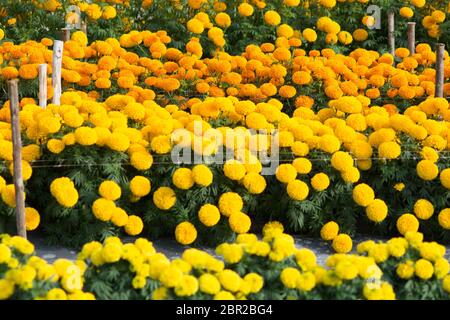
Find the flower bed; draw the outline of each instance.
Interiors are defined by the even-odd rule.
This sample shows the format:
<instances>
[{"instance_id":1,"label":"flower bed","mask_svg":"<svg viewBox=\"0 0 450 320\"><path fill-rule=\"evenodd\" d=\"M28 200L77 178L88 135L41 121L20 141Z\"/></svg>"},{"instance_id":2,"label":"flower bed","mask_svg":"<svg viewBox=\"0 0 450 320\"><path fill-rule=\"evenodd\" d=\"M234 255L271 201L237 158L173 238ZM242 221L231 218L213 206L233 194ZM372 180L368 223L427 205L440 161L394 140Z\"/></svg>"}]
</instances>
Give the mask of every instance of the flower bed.
<instances>
[{"instance_id":1,"label":"flower bed","mask_svg":"<svg viewBox=\"0 0 450 320\"><path fill-rule=\"evenodd\" d=\"M329 256L325 266L318 266L314 252L306 248L296 248L292 237L284 233L281 225L272 222L264 227L264 236L261 241L253 234L239 234L235 243L225 243L218 246L216 252L220 258L215 257L203 251L193 248L185 250L181 257L171 260L156 251L148 240L141 238L132 243L122 243L118 237L109 237L102 243L96 241L85 244L79 254L76 263L60 258L52 265L33 255L33 245L20 238L3 235L0 250L1 299L115 299L126 300L171 299L218 300L239 299L259 300L302 299L357 299L380 300L405 299L450 299L450 286L449 263L444 257L446 248L434 242L423 242L423 234L410 232L403 238L394 238L384 243L369 240L358 245L358 254L337 254Z\"/></svg>"}]
</instances>

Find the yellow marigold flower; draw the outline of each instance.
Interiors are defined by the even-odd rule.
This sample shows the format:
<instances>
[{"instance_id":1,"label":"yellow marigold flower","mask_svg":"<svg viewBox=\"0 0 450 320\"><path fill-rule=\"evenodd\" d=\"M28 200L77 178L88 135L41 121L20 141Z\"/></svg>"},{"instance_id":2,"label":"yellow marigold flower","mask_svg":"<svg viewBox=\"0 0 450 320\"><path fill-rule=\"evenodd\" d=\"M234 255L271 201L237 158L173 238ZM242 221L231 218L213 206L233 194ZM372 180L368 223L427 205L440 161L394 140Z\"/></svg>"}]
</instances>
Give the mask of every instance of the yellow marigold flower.
<instances>
[{"instance_id":1,"label":"yellow marigold flower","mask_svg":"<svg viewBox=\"0 0 450 320\"><path fill-rule=\"evenodd\" d=\"M344 45L348 45L352 43L353 42L353 38L351 34L350 33L345 31L342 31L338 33L338 38L339 42L343 44Z\"/></svg>"},{"instance_id":2,"label":"yellow marigold flower","mask_svg":"<svg viewBox=\"0 0 450 320\"><path fill-rule=\"evenodd\" d=\"M96 143L97 139L97 135L95 130L89 127L80 127L75 130L75 136L76 142L80 144L80 145L87 146L93 145Z\"/></svg>"},{"instance_id":3,"label":"yellow marigold flower","mask_svg":"<svg viewBox=\"0 0 450 320\"><path fill-rule=\"evenodd\" d=\"M324 173L319 173L315 175L314 175L312 179L311 180L311 184L316 191L323 191L327 189L330 183L329 177Z\"/></svg>"},{"instance_id":4,"label":"yellow marigold flower","mask_svg":"<svg viewBox=\"0 0 450 320\"><path fill-rule=\"evenodd\" d=\"M399 12L402 17L409 19L413 17L414 16L414 12L411 8L407 7L402 7Z\"/></svg>"},{"instance_id":5,"label":"yellow marigold flower","mask_svg":"<svg viewBox=\"0 0 450 320\"><path fill-rule=\"evenodd\" d=\"M245 188L252 194L261 194L265 189L267 184L265 178L261 175L255 172L248 172L250 173L246 174L242 181Z\"/></svg>"},{"instance_id":6,"label":"yellow marigold flower","mask_svg":"<svg viewBox=\"0 0 450 320\"><path fill-rule=\"evenodd\" d=\"M204 24L199 20L195 18L191 19L187 22L187 28L190 32L194 33L199 34L203 33L204 29Z\"/></svg>"},{"instance_id":7,"label":"yellow marigold flower","mask_svg":"<svg viewBox=\"0 0 450 320\"><path fill-rule=\"evenodd\" d=\"M244 17L248 17L252 15L254 11L254 9L250 4L246 3L241 3L238 7L238 11L240 15Z\"/></svg>"},{"instance_id":8,"label":"yellow marigold flower","mask_svg":"<svg viewBox=\"0 0 450 320\"><path fill-rule=\"evenodd\" d=\"M426 181L430 181L435 179L438 175L439 174L439 170L436 164L429 160L421 160L417 165L416 169L418 176L422 179Z\"/></svg>"},{"instance_id":9,"label":"yellow marigold flower","mask_svg":"<svg viewBox=\"0 0 450 320\"><path fill-rule=\"evenodd\" d=\"M121 245L120 245L116 243L107 243L101 250L102 257L105 263L114 263L119 261L121 257L122 249Z\"/></svg>"},{"instance_id":10,"label":"yellow marigold flower","mask_svg":"<svg viewBox=\"0 0 450 320\"><path fill-rule=\"evenodd\" d=\"M446 208L441 211L438 216L438 221L441 227L447 230L450 230L450 208Z\"/></svg>"},{"instance_id":11,"label":"yellow marigold flower","mask_svg":"<svg viewBox=\"0 0 450 320\"><path fill-rule=\"evenodd\" d=\"M303 271L312 270L317 266L317 259L315 253L311 250L304 248L297 250L295 254L297 264Z\"/></svg>"},{"instance_id":12,"label":"yellow marigold flower","mask_svg":"<svg viewBox=\"0 0 450 320\"><path fill-rule=\"evenodd\" d=\"M423 259L420 259L416 261L414 266L415 270L415 275L421 279L423 280L427 280L431 278L433 276L434 270L432 263L427 260Z\"/></svg>"},{"instance_id":13,"label":"yellow marigold flower","mask_svg":"<svg viewBox=\"0 0 450 320\"><path fill-rule=\"evenodd\" d=\"M367 40L368 36L368 32L364 29L359 28L354 31L352 35L354 39L355 40L359 42L363 42L363 41Z\"/></svg>"},{"instance_id":14,"label":"yellow marigold flower","mask_svg":"<svg viewBox=\"0 0 450 320\"><path fill-rule=\"evenodd\" d=\"M435 163L439 160L439 155L436 151L436 150L430 147L424 146L426 147L423 147L420 153L422 158L425 160L429 160Z\"/></svg>"},{"instance_id":15,"label":"yellow marigold flower","mask_svg":"<svg viewBox=\"0 0 450 320\"><path fill-rule=\"evenodd\" d=\"M203 273L199 278L199 290L207 294L214 295L220 292L221 287L220 283L217 278L213 275L207 273Z\"/></svg>"},{"instance_id":16,"label":"yellow marigold flower","mask_svg":"<svg viewBox=\"0 0 450 320\"><path fill-rule=\"evenodd\" d=\"M447 188L445 189L450 189L450 168L448 168L443 170L442 170L440 174L440 181L443 187Z\"/></svg>"},{"instance_id":17,"label":"yellow marigold flower","mask_svg":"<svg viewBox=\"0 0 450 320\"><path fill-rule=\"evenodd\" d=\"M119 199L121 196L121 189L119 185L114 181L110 180L106 180L101 183L99 187L98 191L101 197L105 198L105 199L114 201Z\"/></svg>"},{"instance_id":18,"label":"yellow marigold flower","mask_svg":"<svg viewBox=\"0 0 450 320\"><path fill-rule=\"evenodd\" d=\"M115 225L119 227L122 227L126 225L128 221L128 214L123 209L116 207L113 211L111 217L111 222Z\"/></svg>"},{"instance_id":19,"label":"yellow marigold flower","mask_svg":"<svg viewBox=\"0 0 450 320\"><path fill-rule=\"evenodd\" d=\"M34 79L38 76L38 72L37 65L33 64L23 64L19 69L19 76L22 78L27 80Z\"/></svg>"},{"instance_id":20,"label":"yellow marigold flower","mask_svg":"<svg viewBox=\"0 0 450 320\"><path fill-rule=\"evenodd\" d=\"M330 241L332 240L338 235L339 231L339 226L336 222L332 221L329 222L322 226L320 233L322 239L326 241Z\"/></svg>"},{"instance_id":21,"label":"yellow marigold flower","mask_svg":"<svg viewBox=\"0 0 450 320\"><path fill-rule=\"evenodd\" d=\"M6 182L4 178L1 175L0 177L0 192L1 194L4 190L6 186Z\"/></svg>"},{"instance_id":22,"label":"yellow marigold flower","mask_svg":"<svg viewBox=\"0 0 450 320\"><path fill-rule=\"evenodd\" d=\"M284 232L284 228L282 224L280 222L276 221L270 221L264 225L262 232L265 239L273 238L278 235L282 234Z\"/></svg>"},{"instance_id":23,"label":"yellow marigold flower","mask_svg":"<svg viewBox=\"0 0 450 320\"><path fill-rule=\"evenodd\" d=\"M366 214L369 220L370 220L377 223L384 221L388 214L388 208L384 201L380 199L374 199L366 208Z\"/></svg>"},{"instance_id":24,"label":"yellow marigold flower","mask_svg":"<svg viewBox=\"0 0 450 320\"><path fill-rule=\"evenodd\" d=\"M230 244L226 243L219 245L216 249L216 253L224 257L225 262L229 264L235 264L239 262L242 258L244 253L243 247L241 245L237 244Z\"/></svg>"},{"instance_id":25,"label":"yellow marigold flower","mask_svg":"<svg viewBox=\"0 0 450 320\"><path fill-rule=\"evenodd\" d=\"M281 22L281 18L279 14L276 11L270 10L264 13L264 21L268 24L273 26L277 26Z\"/></svg>"},{"instance_id":26,"label":"yellow marigold flower","mask_svg":"<svg viewBox=\"0 0 450 320\"><path fill-rule=\"evenodd\" d=\"M434 212L434 208L432 203L425 199L418 199L414 205L414 213L417 217L418 218L422 220L427 220L431 218Z\"/></svg>"},{"instance_id":27,"label":"yellow marigold flower","mask_svg":"<svg viewBox=\"0 0 450 320\"><path fill-rule=\"evenodd\" d=\"M246 283L249 285L251 294L252 293L257 293L263 288L264 284L264 278L258 274L253 272L246 275L245 275L243 279L245 283Z\"/></svg>"},{"instance_id":28,"label":"yellow marigold flower","mask_svg":"<svg viewBox=\"0 0 450 320\"><path fill-rule=\"evenodd\" d=\"M310 28L307 28L303 30L302 35L305 40L309 42L315 42L317 39L317 34L314 30Z\"/></svg>"},{"instance_id":29,"label":"yellow marigold flower","mask_svg":"<svg viewBox=\"0 0 450 320\"><path fill-rule=\"evenodd\" d=\"M143 171L150 169L153 163L153 159L152 155L147 152L133 152L130 157L130 161L132 166L138 170Z\"/></svg>"},{"instance_id":30,"label":"yellow marigold flower","mask_svg":"<svg viewBox=\"0 0 450 320\"><path fill-rule=\"evenodd\" d=\"M358 169L359 168L352 167L347 170L343 172L341 172L341 176L344 181L348 183L355 183L359 181L360 179L360 173Z\"/></svg>"},{"instance_id":31,"label":"yellow marigold flower","mask_svg":"<svg viewBox=\"0 0 450 320\"><path fill-rule=\"evenodd\" d=\"M117 132L112 132L114 133L110 134L106 140L106 145L111 149L117 151L124 152L128 149L130 145L130 141L128 137L124 134Z\"/></svg>"},{"instance_id":32,"label":"yellow marigold flower","mask_svg":"<svg viewBox=\"0 0 450 320\"><path fill-rule=\"evenodd\" d=\"M241 211L243 207L243 201L240 195L236 193L232 192L229 192L222 194L219 199L219 209L221 213L225 216L229 217L232 214L237 212L241 212Z\"/></svg>"},{"instance_id":33,"label":"yellow marigold flower","mask_svg":"<svg viewBox=\"0 0 450 320\"><path fill-rule=\"evenodd\" d=\"M231 160L227 160L223 167L223 170L226 177L232 180L240 180L245 177L246 171L245 167L239 160L229 159Z\"/></svg>"},{"instance_id":34,"label":"yellow marigold flower","mask_svg":"<svg viewBox=\"0 0 450 320\"><path fill-rule=\"evenodd\" d=\"M229 15L223 12L216 14L215 20L216 24L223 28L226 28L230 26L231 24L231 19Z\"/></svg>"},{"instance_id":35,"label":"yellow marigold flower","mask_svg":"<svg viewBox=\"0 0 450 320\"><path fill-rule=\"evenodd\" d=\"M403 235L407 234L409 232L417 232L419 228L419 222L415 216L411 214L407 213L408 214L404 214L398 218L396 225L399 232Z\"/></svg>"},{"instance_id":36,"label":"yellow marigold flower","mask_svg":"<svg viewBox=\"0 0 450 320\"><path fill-rule=\"evenodd\" d=\"M145 177L141 176L135 176L130 182L130 189L134 196L141 197L147 196L150 193L151 189L151 184L150 180Z\"/></svg>"},{"instance_id":37,"label":"yellow marigold flower","mask_svg":"<svg viewBox=\"0 0 450 320\"><path fill-rule=\"evenodd\" d=\"M29 180L31 178L32 174L32 168L28 161L22 160L21 166L22 168L22 179L25 181ZM14 176L14 164L10 162L9 169L11 176Z\"/></svg>"},{"instance_id":38,"label":"yellow marigold flower","mask_svg":"<svg viewBox=\"0 0 450 320\"><path fill-rule=\"evenodd\" d=\"M300 141L296 141L292 144L291 148L292 152L297 156L302 157L304 157L308 155L310 150L308 144L305 143ZM295 166L294 163L293 165Z\"/></svg>"},{"instance_id":39,"label":"yellow marigold flower","mask_svg":"<svg viewBox=\"0 0 450 320\"><path fill-rule=\"evenodd\" d=\"M59 204L65 207L70 208L76 205L78 201L78 192L75 187L74 183L67 177L61 177L63 178L58 178L52 181L50 188L51 193L55 198Z\"/></svg>"},{"instance_id":40,"label":"yellow marigold flower","mask_svg":"<svg viewBox=\"0 0 450 320\"><path fill-rule=\"evenodd\" d=\"M233 212L229 217L229 225L232 231L239 234L246 233L250 230L251 224L251 220L249 216L244 213L240 212Z\"/></svg>"},{"instance_id":41,"label":"yellow marigold flower","mask_svg":"<svg viewBox=\"0 0 450 320\"><path fill-rule=\"evenodd\" d=\"M299 279L301 274L299 270L291 267L286 267L288 268L283 269L281 273L280 274L280 279L284 286L289 289L293 289L297 287L297 283Z\"/></svg>"},{"instance_id":42,"label":"yellow marigold flower","mask_svg":"<svg viewBox=\"0 0 450 320\"><path fill-rule=\"evenodd\" d=\"M212 184L213 180L213 174L209 167L205 166L207 165L200 164L193 167L192 171L192 175L195 183L203 187L207 187Z\"/></svg>"},{"instance_id":43,"label":"yellow marigold flower","mask_svg":"<svg viewBox=\"0 0 450 320\"><path fill-rule=\"evenodd\" d=\"M100 199L95 200L92 205L92 211L94 215L98 220L103 221L105 222L110 220L114 211L116 207L115 203L113 201L102 198L98 198Z\"/></svg>"},{"instance_id":44,"label":"yellow marigold flower","mask_svg":"<svg viewBox=\"0 0 450 320\"><path fill-rule=\"evenodd\" d=\"M11 297L14 293L14 282L9 281L11 280L4 279L0 279L0 300L5 300Z\"/></svg>"},{"instance_id":45,"label":"yellow marigold flower","mask_svg":"<svg viewBox=\"0 0 450 320\"><path fill-rule=\"evenodd\" d=\"M176 201L176 195L174 191L171 188L167 187L160 187L154 192L153 197L153 201L156 206L157 207L162 210L168 210L174 206Z\"/></svg>"},{"instance_id":46,"label":"yellow marigold flower","mask_svg":"<svg viewBox=\"0 0 450 320\"><path fill-rule=\"evenodd\" d=\"M346 153L348 152L339 151L335 153L334 153L331 158L331 164L335 169L339 171L344 172L350 169L353 165L354 161L350 154Z\"/></svg>"},{"instance_id":47,"label":"yellow marigold flower","mask_svg":"<svg viewBox=\"0 0 450 320\"><path fill-rule=\"evenodd\" d=\"M316 285L316 279L315 275L311 272L308 272L301 274L297 282L297 289L307 292L312 290Z\"/></svg>"},{"instance_id":48,"label":"yellow marigold flower","mask_svg":"<svg viewBox=\"0 0 450 320\"><path fill-rule=\"evenodd\" d=\"M356 114L356 113L360 113L362 109L362 105L360 101L355 97L348 96L344 96L336 100L333 100L329 102L329 106L345 113Z\"/></svg>"},{"instance_id":49,"label":"yellow marigold flower","mask_svg":"<svg viewBox=\"0 0 450 320\"><path fill-rule=\"evenodd\" d=\"M172 178L172 183L178 188L184 190L188 190L195 184L192 172L189 168L179 168L174 171Z\"/></svg>"},{"instance_id":50,"label":"yellow marigold flower","mask_svg":"<svg viewBox=\"0 0 450 320\"><path fill-rule=\"evenodd\" d=\"M344 280L351 280L355 278L359 275L359 271L357 266L355 264L348 260L343 260L339 262L338 262L335 268L336 275L341 279Z\"/></svg>"},{"instance_id":51,"label":"yellow marigold flower","mask_svg":"<svg viewBox=\"0 0 450 320\"><path fill-rule=\"evenodd\" d=\"M440 10L435 10L431 15L435 22L439 24L444 22L446 18L446 13Z\"/></svg>"},{"instance_id":52,"label":"yellow marigold flower","mask_svg":"<svg viewBox=\"0 0 450 320\"><path fill-rule=\"evenodd\" d=\"M196 240L197 236L197 231L194 225L189 222L185 221L177 225L177 226L175 230L175 235L176 241L180 243L180 244L187 245L191 244Z\"/></svg>"},{"instance_id":53,"label":"yellow marigold flower","mask_svg":"<svg viewBox=\"0 0 450 320\"><path fill-rule=\"evenodd\" d=\"M126 233L129 235L134 236L138 235L142 232L143 228L143 223L141 218L137 216L133 215L129 216L126 224L124 228Z\"/></svg>"},{"instance_id":54,"label":"yellow marigold flower","mask_svg":"<svg viewBox=\"0 0 450 320\"><path fill-rule=\"evenodd\" d=\"M59 288L53 288L47 292L46 299L49 300L66 300L68 299L67 294L63 289Z\"/></svg>"},{"instance_id":55,"label":"yellow marigold flower","mask_svg":"<svg viewBox=\"0 0 450 320\"><path fill-rule=\"evenodd\" d=\"M310 173L312 169L312 164L310 160L306 158L297 158L292 162L292 166L296 169L297 173L300 174L305 175Z\"/></svg>"},{"instance_id":56,"label":"yellow marigold flower","mask_svg":"<svg viewBox=\"0 0 450 320\"><path fill-rule=\"evenodd\" d=\"M198 212L198 216L201 223L208 227L211 227L216 225L220 220L220 214L219 209L215 206L211 204L206 204L202 206Z\"/></svg>"},{"instance_id":57,"label":"yellow marigold flower","mask_svg":"<svg viewBox=\"0 0 450 320\"><path fill-rule=\"evenodd\" d=\"M332 246L334 250L338 253L347 253L351 251L353 246L352 239L346 234L339 234L333 239Z\"/></svg>"},{"instance_id":58,"label":"yellow marigold flower","mask_svg":"<svg viewBox=\"0 0 450 320\"><path fill-rule=\"evenodd\" d=\"M399 144L393 141L387 141L389 142L384 142L379 145L378 147L378 151L379 157L387 159L396 159L400 156L401 152L401 148Z\"/></svg>"},{"instance_id":59,"label":"yellow marigold flower","mask_svg":"<svg viewBox=\"0 0 450 320\"><path fill-rule=\"evenodd\" d=\"M450 269L450 265L447 259L443 258L440 258L436 260L434 264L434 271L436 278L441 279L443 278L449 273Z\"/></svg>"},{"instance_id":60,"label":"yellow marigold flower","mask_svg":"<svg viewBox=\"0 0 450 320\"><path fill-rule=\"evenodd\" d=\"M172 147L171 146L170 137L165 135L161 135L152 139L151 144L151 149L154 151L158 154L165 154L169 153Z\"/></svg>"},{"instance_id":61,"label":"yellow marigold flower","mask_svg":"<svg viewBox=\"0 0 450 320\"><path fill-rule=\"evenodd\" d=\"M450 275L446 275L443 280L442 282L442 286L445 292L450 293Z\"/></svg>"},{"instance_id":62,"label":"yellow marigold flower","mask_svg":"<svg viewBox=\"0 0 450 320\"><path fill-rule=\"evenodd\" d=\"M6 67L1 69L1 74L3 78L7 80L12 79L14 79L18 77L19 75L19 71L14 67Z\"/></svg>"},{"instance_id":63,"label":"yellow marigold flower","mask_svg":"<svg viewBox=\"0 0 450 320\"><path fill-rule=\"evenodd\" d=\"M74 145L76 141L75 136L73 133L69 133L69 134L64 135L62 139L62 140L66 146Z\"/></svg>"},{"instance_id":64,"label":"yellow marigold flower","mask_svg":"<svg viewBox=\"0 0 450 320\"><path fill-rule=\"evenodd\" d=\"M128 117L136 121L138 121L144 119L145 115L145 109L143 105L139 103L129 103L125 108L123 111Z\"/></svg>"},{"instance_id":65,"label":"yellow marigold flower","mask_svg":"<svg viewBox=\"0 0 450 320\"><path fill-rule=\"evenodd\" d=\"M107 6L103 9L102 16L103 18L108 20L111 19L115 18L117 14L116 9L112 6Z\"/></svg>"},{"instance_id":66,"label":"yellow marigold flower","mask_svg":"<svg viewBox=\"0 0 450 320\"><path fill-rule=\"evenodd\" d=\"M302 201L306 199L308 197L309 193L309 189L308 185L304 182L303 181L294 179L294 180L290 181L287 186L287 192L290 198L291 198L297 201Z\"/></svg>"},{"instance_id":67,"label":"yellow marigold flower","mask_svg":"<svg viewBox=\"0 0 450 320\"><path fill-rule=\"evenodd\" d=\"M163 270L160 275L159 277L159 281L166 287L171 288L178 286L182 280L183 276L183 272L177 267L172 265Z\"/></svg>"},{"instance_id":68,"label":"yellow marigold flower","mask_svg":"<svg viewBox=\"0 0 450 320\"><path fill-rule=\"evenodd\" d=\"M366 184L360 184L356 186L355 186L352 193L353 199L355 203L363 207L367 207L369 205L374 201L375 197L375 196L374 192L372 188Z\"/></svg>"},{"instance_id":69,"label":"yellow marigold flower","mask_svg":"<svg viewBox=\"0 0 450 320\"><path fill-rule=\"evenodd\" d=\"M3 188L2 195L2 199L4 203L5 203L12 208L15 208L16 206L16 190L13 184L8 184Z\"/></svg>"},{"instance_id":70,"label":"yellow marigold flower","mask_svg":"<svg viewBox=\"0 0 450 320\"><path fill-rule=\"evenodd\" d=\"M65 145L63 141L58 139L50 139L47 143L47 149L51 152L55 154L59 154L60 153L65 149Z\"/></svg>"},{"instance_id":71,"label":"yellow marigold flower","mask_svg":"<svg viewBox=\"0 0 450 320\"><path fill-rule=\"evenodd\" d=\"M39 226L40 222L40 216L37 210L33 208L29 207L28 206L25 210L25 214L26 226L27 231L32 231L36 229Z\"/></svg>"},{"instance_id":72,"label":"yellow marigold flower","mask_svg":"<svg viewBox=\"0 0 450 320\"><path fill-rule=\"evenodd\" d=\"M291 164L283 164L279 165L276 171L276 178L281 182L287 184L290 182L295 180L297 176L297 171L295 167Z\"/></svg>"},{"instance_id":73,"label":"yellow marigold flower","mask_svg":"<svg viewBox=\"0 0 450 320\"><path fill-rule=\"evenodd\" d=\"M394 185L394 189L400 192L404 190L405 186L405 184L403 183L398 183Z\"/></svg>"},{"instance_id":74,"label":"yellow marigold flower","mask_svg":"<svg viewBox=\"0 0 450 320\"><path fill-rule=\"evenodd\" d=\"M415 268L414 267L414 262L410 260L407 261L402 263L401 263L397 266L396 271L397 275L402 279L406 279L405 280L412 278L414 275Z\"/></svg>"}]
</instances>

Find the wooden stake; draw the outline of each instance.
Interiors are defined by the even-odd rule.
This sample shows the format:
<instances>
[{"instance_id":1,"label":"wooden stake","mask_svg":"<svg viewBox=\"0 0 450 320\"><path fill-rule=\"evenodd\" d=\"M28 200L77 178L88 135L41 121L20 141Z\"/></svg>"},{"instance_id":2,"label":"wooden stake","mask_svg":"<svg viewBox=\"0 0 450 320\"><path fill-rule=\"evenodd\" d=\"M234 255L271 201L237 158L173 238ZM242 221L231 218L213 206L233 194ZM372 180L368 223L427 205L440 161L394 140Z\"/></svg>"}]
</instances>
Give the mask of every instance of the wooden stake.
<instances>
[{"instance_id":1,"label":"wooden stake","mask_svg":"<svg viewBox=\"0 0 450 320\"><path fill-rule=\"evenodd\" d=\"M60 105L60 100L62 88L61 81L62 55L63 57L63 41L54 40L53 50L52 73L52 78L53 96L52 103L56 105Z\"/></svg>"},{"instance_id":2,"label":"wooden stake","mask_svg":"<svg viewBox=\"0 0 450 320\"><path fill-rule=\"evenodd\" d=\"M389 51L391 55L395 57L395 16L394 11L390 10L388 13L388 39Z\"/></svg>"},{"instance_id":3,"label":"wooden stake","mask_svg":"<svg viewBox=\"0 0 450 320\"><path fill-rule=\"evenodd\" d=\"M442 98L444 97L444 68L445 48L445 44L441 43L437 43L436 62L436 76L435 93L435 97Z\"/></svg>"},{"instance_id":4,"label":"wooden stake","mask_svg":"<svg viewBox=\"0 0 450 320\"><path fill-rule=\"evenodd\" d=\"M65 42L70 40L70 28L62 28L62 41L64 41Z\"/></svg>"},{"instance_id":5,"label":"wooden stake","mask_svg":"<svg viewBox=\"0 0 450 320\"><path fill-rule=\"evenodd\" d=\"M39 105L40 107L45 109L47 105L47 64L40 64L39 67Z\"/></svg>"},{"instance_id":6,"label":"wooden stake","mask_svg":"<svg viewBox=\"0 0 450 320\"><path fill-rule=\"evenodd\" d=\"M81 24L81 31L85 33L87 36L87 25L86 21L82 21Z\"/></svg>"},{"instance_id":7,"label":"wooden stake","mask_svg":"<svg viewBox=\"0 0 450 320\"><path fill-rule=\"evenodd\" d=\"M415 44L416 40L415 33L416 23L414 22L408 22L408 48L410 52L411 56L415 54Z\"/></svg>"},{"instance_id":8,"label":"wooden stake","mask_svg":"<svg viewBox=\"0 0 450 320\"><path fill-rule=\"evenodd\" d=\"M23 238L27 237L26 233L24 187L22 176L22 150L21 133L19 115L18 79L8 81L8 87L10 104L13 150L13 159L14 173L13 177L15 189L16 211L16 216L17 234Z\"/></svg>"}]
</instances>

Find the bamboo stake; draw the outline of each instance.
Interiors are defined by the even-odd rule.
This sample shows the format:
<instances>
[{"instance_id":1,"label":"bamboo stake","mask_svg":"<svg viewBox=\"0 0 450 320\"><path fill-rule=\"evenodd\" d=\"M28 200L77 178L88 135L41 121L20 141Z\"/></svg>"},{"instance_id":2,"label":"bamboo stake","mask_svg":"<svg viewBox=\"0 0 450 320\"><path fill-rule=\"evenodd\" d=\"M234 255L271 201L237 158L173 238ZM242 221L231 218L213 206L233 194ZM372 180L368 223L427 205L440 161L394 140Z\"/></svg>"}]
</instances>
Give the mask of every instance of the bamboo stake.
<instances>
[{"instance_id":1,"label":"bamboo stake","mask_svg":"<svg viewBox=\"0 0 450 320\"><path fill-rule=\"evenodd\" d=\"M39 67L39 106L44 109L46 108L47 104L47 64L40 64Z\"/></svg>"},{"instance_id":2,"label":"bamboo stake","mask_svg":"<svg viewBox=\"0 0 450 320\"><path fill-rule=\"evenodd\" d=\"M85 33L87 36L87 23L86 21L82 21L81 24L81 31Z\"/></svg>"},{"instance_id":3,"label":"bamboo stake","mask_svg":"<svg viewBox=\"0 0 450 320\"><path fill-rule=\"evenodd\" d=\"M56 105L60 105L60 100L62 88L61 81L62 55L63 57L63 41L54 40L53 51L52 72L52 76L53 96L52 103Z\"/></svg>"},{"instance_id":4,"label":"bamboo stake","mask_svg":"<svg viewBox=\"0 0 450 320\"><path fill-rule=\"evenodd\" d=\"M70 40L70 28L62 28L62 41L64 41L65 42Z\"/></svg>"},{"instance_id":5,"label":"bamboo stake","mask_svg":"<svg viewBox=\"0 0 450 320\"><path fill-rule=\"evenodd\" d=\"M395 16L394 11L390 10L388 13L388 39L389 51L391 55L395 57Z\"/></svg>"},{"instance_id":6,"label":"bamboo stake","mask_svg":"<svg viewBox=\"0 0 450 320\"><path fill-rule=\"evenodd\" d=\"M443 98L444 96L444 66L445 48L445 44L441 43L437 43L436 62L436 76L435 93L435 97Z\"/></svg>"},{"instance_id":7,"label":"bamboo stake","mask_svg":"<svg viewBox=\"0 0 450 320\"><path fill-rule=\"evenodd\" d=\"M10 103L11 122L13 146L13 159L14 173L13 177L15 189L16 211L16 216L17 234L23 238L27 237L26 233L24 187L22 176L22 153L21 151L22 147L19 114L18 82L19 80L16 79L8 81L8 87Z\"/></svg>"},{"instance_id":8,"label":"bamboo stake","mask_svg":"<svg viewBox=\"0 0 450 320\"><path fill-rule=\"evenodd\" d=\"M414 22L408 22L408 48L410 52L411 56L415 54L415 46L416 38L415 33L416 23Z\"/></svg>"}]
</instances>

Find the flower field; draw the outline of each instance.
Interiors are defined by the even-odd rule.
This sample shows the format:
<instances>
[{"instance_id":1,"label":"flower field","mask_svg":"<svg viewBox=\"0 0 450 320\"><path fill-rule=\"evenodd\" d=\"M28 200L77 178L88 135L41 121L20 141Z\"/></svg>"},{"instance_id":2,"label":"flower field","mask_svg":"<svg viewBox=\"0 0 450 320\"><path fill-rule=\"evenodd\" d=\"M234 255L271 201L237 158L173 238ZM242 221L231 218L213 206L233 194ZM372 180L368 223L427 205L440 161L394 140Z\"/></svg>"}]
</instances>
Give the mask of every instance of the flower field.
<instances>
[{"instance_id":1,"label":"flower field","mask_svg":"<svg viewBox=\"0 0 450 320\"><path fill-rule=\"evenodd\" d=\"M36 0L21 2L7 1L0 8L0 235L0 299L248 299L252 300L307 299L450 299L450 268L444 245L450 244L450 113L450 59L446 50L441 62L435 43L450 44L449 1L330 0L218 1L207 0L81 1ZM34 255L34 245L16 235L17 194L15 185L13 103L7 86L18 78L22 171L27 231L44 237L49 243L75 248L79 252L77 261L58 259L53 265ZM295 247L292 235L305 235L323 239L335 253L321 266L312 250ZM159 237L171 237L186 248L181 257L170 259L152 247ZM55 85L55 46L62 35L64 39L61 70L62 92ZM357 234L392 239L353 244L352 237ZM406 36L413 21L417 24L413 47ZM394 26L395 48L389 46L387 29ZM216 247L216 257L195 247L199 245ZM387 9L395 13L395 24L388 27ZM47 91L47 99L39 99L42 90ZM42 65L46 66L48 74L40 75Z\"/></svg>"}]
</instances>

